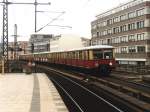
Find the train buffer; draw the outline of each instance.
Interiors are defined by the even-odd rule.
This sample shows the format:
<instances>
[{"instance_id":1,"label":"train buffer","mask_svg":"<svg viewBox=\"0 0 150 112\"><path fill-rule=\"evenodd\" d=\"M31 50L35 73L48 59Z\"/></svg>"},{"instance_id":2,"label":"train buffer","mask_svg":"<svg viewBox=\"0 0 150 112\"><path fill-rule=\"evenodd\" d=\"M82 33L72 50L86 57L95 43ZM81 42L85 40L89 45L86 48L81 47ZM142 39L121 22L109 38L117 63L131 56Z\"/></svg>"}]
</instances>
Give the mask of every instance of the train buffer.
<instances>
[{"instance_id":1,"label":"train buffer","mask_svg":"<svg viewBox=\"0 0 150 112\"><path fill-rule=\"evenodd\" d=\"M44 73L32 73L31 75L27 75L24 73L19 73L15 74L10 73L5 75L0 75L0 112L68 112L68 110L60 96L58 92L53 84Z\"/></svg>"}]
</instances>

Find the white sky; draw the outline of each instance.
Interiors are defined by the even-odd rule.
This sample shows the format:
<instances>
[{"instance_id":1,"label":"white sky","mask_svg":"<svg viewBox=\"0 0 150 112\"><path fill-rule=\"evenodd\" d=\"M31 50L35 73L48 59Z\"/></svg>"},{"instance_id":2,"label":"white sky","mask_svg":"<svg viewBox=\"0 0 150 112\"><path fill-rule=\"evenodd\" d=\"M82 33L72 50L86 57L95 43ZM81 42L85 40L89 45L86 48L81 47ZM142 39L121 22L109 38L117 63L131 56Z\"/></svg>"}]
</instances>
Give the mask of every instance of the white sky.
<instances>
[{"instance_id":1,"label":"white sky","mask_svg":"<svg viewBox=\"0 0 150 112\"><path fill-rule=\"evenodd\" d=\"M128 0L36 0L39 2L51 2L51 6L41 6L39 5L37 9L39 11L56 11L60 12L65 11L65 14L63 15L57 20L51 23L51 25L55 25L70 26L72 27L72 29L68 28L64 28L53 26L48 26L43 29L38 33L55 34L70 33L77 34L84 37L90 38L91 36L91 21L95 20L95 16L112 8L117 6L121 3L122 3ZM9 41L12 41L13 39L12 35L14 34L14 24L18 24L18 34L22 37L18 37L18 40L28 40L30 34L34 33L34 5L9 5ZM38 12L37 15L37 29L41 28L44 25L51 21L51 20L59 15L59 13L54 13L46 12L42 13ZM1 31L0 36L2 36L2 11L3 9L1 4L0 7L0 20L1 24L0 25L0 29ZM7 0L10 2L34 2L34 0ZM1 2L4 0L0 0Z\"/></svg>"}]
</instances>

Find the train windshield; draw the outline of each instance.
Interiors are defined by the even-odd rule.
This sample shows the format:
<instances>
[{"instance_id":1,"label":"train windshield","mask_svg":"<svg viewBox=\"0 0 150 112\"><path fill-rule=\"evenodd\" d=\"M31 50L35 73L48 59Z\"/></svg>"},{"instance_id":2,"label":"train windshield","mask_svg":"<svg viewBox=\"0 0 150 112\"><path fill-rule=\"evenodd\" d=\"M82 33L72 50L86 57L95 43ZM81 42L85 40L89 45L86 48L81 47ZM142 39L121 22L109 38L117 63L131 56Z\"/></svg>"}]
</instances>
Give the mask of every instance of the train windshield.
<instances>
[{"instance_id":1,"label":"train windshield","mask_svg":"<svg viewBox=\"0 0 150 112\"><path fill-rule=\"evenodd\" d=\"M103 54L102 50L93 50L93 58L96 59L103 59Z\"/></svg>"},{"instance_id":2,"label":"train windshield","mask_svg":"<svg viewBox=\"0 0 150 112\"><path fill-rule=\"evenodd\" d=\"M113 50L112 49L110 50L93 50L93 58L96 59L112 59L113 57Z\"/></svg>"},{"instance_id":3,"label":"train windshield","mask_svg":"<svg viewBox=\"0 0 150 112\"><path fill-rule=\"evenodd\" d=\"M113 51L111 50L104 50L104 59L112 59L113 57Z\"/></svg>"}]
</instances>

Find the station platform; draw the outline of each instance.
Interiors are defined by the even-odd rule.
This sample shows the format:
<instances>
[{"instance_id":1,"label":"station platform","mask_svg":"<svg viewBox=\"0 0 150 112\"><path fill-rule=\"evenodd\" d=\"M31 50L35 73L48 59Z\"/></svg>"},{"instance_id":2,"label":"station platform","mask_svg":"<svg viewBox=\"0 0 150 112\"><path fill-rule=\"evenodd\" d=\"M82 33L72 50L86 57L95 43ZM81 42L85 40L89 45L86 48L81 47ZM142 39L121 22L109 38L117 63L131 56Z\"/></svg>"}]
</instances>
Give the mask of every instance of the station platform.
<instances>
[{"instance_id":1,"label":"station platform","mask_svg":"<svg viewBox=\"0 0 150 112\"><path fill-rule=\"evenodd\" d=\"M0 75L0 112L68 112L68 110L63 101L61 97L53 84L44 73L35 73L27 75L28 74L22 73L9 73L11 74Z\"/></svg>"}]
</instances>

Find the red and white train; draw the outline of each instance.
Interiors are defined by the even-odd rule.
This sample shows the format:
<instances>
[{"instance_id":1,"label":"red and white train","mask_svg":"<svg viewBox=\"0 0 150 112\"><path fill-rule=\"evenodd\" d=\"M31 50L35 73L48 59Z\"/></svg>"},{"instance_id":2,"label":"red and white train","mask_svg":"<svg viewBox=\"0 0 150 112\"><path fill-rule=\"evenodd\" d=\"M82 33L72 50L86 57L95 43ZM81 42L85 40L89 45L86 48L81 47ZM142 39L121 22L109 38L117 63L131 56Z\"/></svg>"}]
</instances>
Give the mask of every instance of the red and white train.
<instances>
[{"instance_id":1,"label":"red and white train","mask_svg":"<svg viewBox=\"0 0 150 112\"><path fill-rule=\"evenodd\" d=\"M96 46L92 46L80 48L65 51L49 52L32 53L30 54L20 55L19 58L20 60L29 61L33 61L37 63L49 65L62 65L69 66L69 67L81 69L87 71L93 71L102 76L106 76L110 74L110 73L115 67L116 62L114 56L114 49L112 46L104 45L98 45Z\"/></svg>"}]
</instances>

